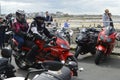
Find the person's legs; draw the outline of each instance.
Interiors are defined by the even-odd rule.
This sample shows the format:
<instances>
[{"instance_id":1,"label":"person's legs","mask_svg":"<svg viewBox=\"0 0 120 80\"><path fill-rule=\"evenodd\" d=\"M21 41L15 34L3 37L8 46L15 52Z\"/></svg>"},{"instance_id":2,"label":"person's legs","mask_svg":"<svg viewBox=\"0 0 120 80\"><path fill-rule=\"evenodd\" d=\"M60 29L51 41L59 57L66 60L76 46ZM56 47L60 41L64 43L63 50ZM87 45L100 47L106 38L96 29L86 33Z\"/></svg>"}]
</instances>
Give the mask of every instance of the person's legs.
<instances>
[{"instance_id":1,"label":"person's legs","mask_svg":"<svg viewBox=\"0 0 120 80\"><path fill-rule=\"evenodd\" d=\"M35 57L37 54L37 52L39 48L37 45L34 45L31 50L27 53L26 57L28 65L30 65L35 61Z\"/></svg>"},{"instance_id":2,"label":"person's legs","mask_svg":"<svg viewBox=\"0 0 120 80\"><path fill-rule=\"evenodd\" d=\"M14 37L16 41L17 39L18 45L18 49L21 49L24 43L24 39L22 37L15 35Z\"/></svg>"}]
</instances>

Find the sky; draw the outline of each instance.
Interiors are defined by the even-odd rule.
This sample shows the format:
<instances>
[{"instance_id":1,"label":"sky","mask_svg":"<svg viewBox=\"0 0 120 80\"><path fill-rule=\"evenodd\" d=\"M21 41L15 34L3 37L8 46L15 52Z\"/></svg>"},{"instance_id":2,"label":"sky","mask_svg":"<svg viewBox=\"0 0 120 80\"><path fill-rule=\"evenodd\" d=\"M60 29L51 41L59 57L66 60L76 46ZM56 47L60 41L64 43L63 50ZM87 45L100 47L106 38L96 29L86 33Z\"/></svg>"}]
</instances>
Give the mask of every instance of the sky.
<instances>
[{"instance_id":1,"label":"sky","mask_svg":"<svg viewBox=\"0 0 120 80\"><path fill-rule=\"evenodd\" d=\"M77 15L82 14L103 14L105 9L109 9L110 12L114 15L120 15L120 0L0 0L1 8L1 12L2 14L15 13L18 9L23 10L28 13L33 12L39 12L43 11L41 12L49 11L49 13L56 13L58 11L65 13Z\"/></svg>"}]
</instances>

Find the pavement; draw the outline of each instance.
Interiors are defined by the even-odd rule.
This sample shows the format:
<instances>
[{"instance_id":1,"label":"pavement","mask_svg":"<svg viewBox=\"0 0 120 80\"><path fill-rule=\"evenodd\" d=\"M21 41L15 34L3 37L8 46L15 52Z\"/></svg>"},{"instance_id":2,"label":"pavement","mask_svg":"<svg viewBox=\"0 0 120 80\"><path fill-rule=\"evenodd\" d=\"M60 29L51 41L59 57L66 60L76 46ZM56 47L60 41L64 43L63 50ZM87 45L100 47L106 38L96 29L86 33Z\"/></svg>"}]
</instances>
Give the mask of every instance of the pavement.
<instances>
[{"instance_id":1,"label":"pavement","mask_svg":"<svg viewBox=\"0 0 120 80\"><path fill-rule=\"evenodd\" d=\"M119 55L120 57L120 48L117 47L116 46L112 52L113 55ZM70 47L71 50L75 50L75 49L77 45L75 44L71 44Z\"/></svg>"}]
</instances>

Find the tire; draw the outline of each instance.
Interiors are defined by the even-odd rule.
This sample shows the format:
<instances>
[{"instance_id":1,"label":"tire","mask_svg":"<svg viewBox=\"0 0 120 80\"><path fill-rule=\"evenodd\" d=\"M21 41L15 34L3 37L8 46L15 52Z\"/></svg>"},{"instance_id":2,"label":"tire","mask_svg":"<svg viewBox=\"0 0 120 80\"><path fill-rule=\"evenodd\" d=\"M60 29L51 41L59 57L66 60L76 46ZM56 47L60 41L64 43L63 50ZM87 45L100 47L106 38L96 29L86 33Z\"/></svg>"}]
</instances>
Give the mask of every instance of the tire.
<instances>
[{"instance_id":1,"label":"tire","mask_svg":"<svg viewBox=\"0 0 120 80\"><path fill-rule=\"evenodd\" d=\"M98 65L99 65L101 60L102 60L102 55L104 54L100 51L96 51L95 60L95 64Z\"/></svg>"},{"instance_id":2,"label":"tire","mask_svg":"<svg viewBox=\"0 0 120 80\"><path fill-rule=\"evenodd\" d=\"M93 57L96 53L96 50L94 50L90 52L92 56L93 54Z\"/></svg>"},{"instance_id":3,"label":"tire","mask_svg":"<svg viewBox=\"0 0 120 80\"><path fill-rule=\"evenodd\" d=\"M82 52L81 48L82 47L77 45L77 46L75 50L75 56L74 54L75 58L78 58L79 54Z\"/></svg>"},{"instance_id":4,"label":"tire","mask_svg":"<svg viewBox=\"0 0 120 80\"><path fill-rule=\"evenodd\" d=\"M21 60L15 59L16 64L19 68L23 70L27 70L29 67L30 66L26 65L26 63L23 59Z\"/></svg>"},{"instance_id":5,"label":"tire","mask_svg":"<svg viewBox=\"0 0 120 80\"><path fill-rule=\"evenodd\" d=\"M73 72L73 76L78 76L78 71L77 73L78 68L78 64L77 59L73 56L69 56L67 59L66 63L69 63L69 61L72 61L76 63L76 64L74 67L73 66L71 71ZM69 66L68 67L71 69Z\"/></svg>"}]
</instances>

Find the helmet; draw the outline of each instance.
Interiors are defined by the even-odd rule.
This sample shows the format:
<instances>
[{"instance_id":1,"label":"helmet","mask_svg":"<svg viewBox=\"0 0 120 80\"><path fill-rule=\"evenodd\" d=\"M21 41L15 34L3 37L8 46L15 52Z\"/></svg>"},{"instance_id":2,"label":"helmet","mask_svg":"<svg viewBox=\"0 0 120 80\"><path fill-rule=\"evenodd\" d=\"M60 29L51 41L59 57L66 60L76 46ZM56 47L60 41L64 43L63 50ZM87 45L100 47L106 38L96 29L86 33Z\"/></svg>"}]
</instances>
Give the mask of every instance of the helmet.
<instances>
[{"instance_id":1,"label":"helmet","mask_svg":"<svg viewBox=\"0 0 120 80\"><path fill-rule=\"evenodd\" d=\"M6 19L8 19L12 18L12 14L10 12L6 17Z\"/></svg>"},{"instance_id":2,"label":"helmet","mask_svg":"<svg viewBox=\"0 0 120 80\"><path fill-rule=\"evenodd\" d=\"M6 22L5 21L5 20L3 16L0 16L0 23Z\"/></svg>"},{"instance_id":3,"label":"helmet","mask_svg":"<svg viewBox=\"0 0 120 80\"><path fill-rule=\"evenodd\" d=\"M39 13L35 15L34 20L38 22L43 23L45 20L45 16L44 18L43 14Z\"/></svg>"},{"instance_id":4,"label":"helmet","mask_svg":"<svg viewBox=\"0 0 120 80\"><path fill-rule=\"evenodd\" d=\"M25 14L24 10L17 10L16 13L16 17L17 21L21 22L25 22Z\"/></svg>"}]
</instances>

